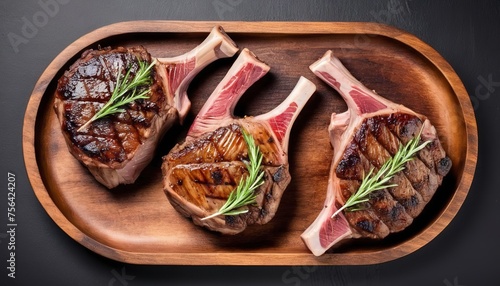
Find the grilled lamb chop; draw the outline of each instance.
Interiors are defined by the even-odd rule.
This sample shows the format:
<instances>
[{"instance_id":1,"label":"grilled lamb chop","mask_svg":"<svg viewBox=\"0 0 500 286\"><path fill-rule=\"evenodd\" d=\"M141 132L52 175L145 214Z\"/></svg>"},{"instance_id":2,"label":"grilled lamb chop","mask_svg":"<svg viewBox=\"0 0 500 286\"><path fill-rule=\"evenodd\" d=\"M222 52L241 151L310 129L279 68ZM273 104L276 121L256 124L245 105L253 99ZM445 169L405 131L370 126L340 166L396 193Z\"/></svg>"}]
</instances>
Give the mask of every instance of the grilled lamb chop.
<instances>
[{"instance_id":1,"label":"grilled lamb chop","mask_svg":"<svg viewBox=\"0 0 500 286\"><path fill-rule=\"evenodd\" d=\"M447 157L434 128L426 117L416 113L402 105L396 104L376 94L364 86L349 73L339 60L329 51L309 68L319 77L339 92L347 103L348 111L338 114L332 114L329 132L334 155L331 167L326 198L322 211L316 219L301 236L304 242L313 253L318 256L340 241L349 238L364 238L382 239L391 233L401 231L410 225L415 217L419 215L451 168L451 160ZM384 162L398 151L399 147L418 135L421 130L421 141L431 140L430 144L416 154L414 159L406 163L405 169L394 176L389 183L398 185L370 193L369 201L361 206L361 210L353 211L344 211L333 217L332 216L359 187L364 175L373 167L375 171L382 166Z\"/></svg>"},{"instance_id":2,"label":"grilled lamb chop","mask_svg":"<svg viewBox=\"0 0 500 286\"><path fill-rule=\"evenodd\" d=\"M287 151L290 132L292 125L302 108L315 90L314 84L302 77L286 100L270 112L253 117L233 118L234 107L241 96L251 85L268 72L269 66L259 60L248 50L244 49L224 78L215 89L195 119L183 143L174 147L168 155L163 158L162 170L164 178L164 190L173 207L186 217L191 217L195 224L225 234L235 234L241 232L249 225L267 223L274 217L284 191L290 181ZM257 196L255 205L249 205L247 213L234 216L219 216L204 220L202 219L218 211L238 184L242 177L248 174L244 161L248 161L248 148L242 136L242 129L252 136L263 155L264 184L255 190Z\"/></svg>"},{"instance_id":3,"label":"grilled lamb chop","mask_svg":"<svg viewBox=\"0 0 500 286\"><path fill-rule=\"evenodd\" d=\"M210 34L199 46L183 55L172 58L158 58L151 73L153 80L150 87L149 98L136 100L125 107L125 112L111 115L95 121L85 128L81 128L110 98L120 70L122 80L129 67L132 76L137 72L139 60L151 63L153 59L143 46L129 48L121 47L85 51L81 56L64 74L59 80L56 92L54 107L69 149L73 156L86 166L98 181L110 189L120 184L132 184L147 164L151 161L157 144L167 130L175 123L184 119L190 107L190 102L186 93L189 83L208 64L218 59L233 56L238 50L235 44L225 33L220 26L213 28Z\"/></svg>"}]
</instances>

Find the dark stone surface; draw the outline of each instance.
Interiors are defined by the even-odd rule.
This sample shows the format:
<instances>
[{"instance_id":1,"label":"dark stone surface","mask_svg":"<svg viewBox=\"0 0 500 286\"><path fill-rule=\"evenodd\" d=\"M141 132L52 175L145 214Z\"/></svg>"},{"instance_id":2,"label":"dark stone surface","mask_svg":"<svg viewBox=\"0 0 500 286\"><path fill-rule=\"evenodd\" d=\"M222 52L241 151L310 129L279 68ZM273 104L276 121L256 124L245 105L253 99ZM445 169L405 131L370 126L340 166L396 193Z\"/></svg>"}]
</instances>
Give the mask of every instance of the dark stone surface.
<instances>
[{"instance_id":1,"label":"dark stone surface","mask_svg":"<svg viewBox=\"0 0 500 286\"><path fill-rule=\"evenodd\" d=\"M3 194L0 198L0 285L254 285L480 285L499 285L500 227L500 193L498 189L500 178L498 174L500 119L500 2L495 0L466 1L398 0L376 1L320 1L270 0L248 1L237 0L185 1L111 1L43 0L33 1L3 0L0 4L0 98L2 141L0 152L0 172L4 178ZM67 46L84 34L107 24L123 21L149 19L182 20L306 21L368 21L389 24L412 33L436 49L451 65L462 80L471 98L476 114L479 133L479 158L474 182L465 203L451 224L436 238L424 247L414 253L391 262L367 266L286 267L149 266L129 265L104 258L83 247L66 235L48 216L34 195L26 175L22 153L22 123L27 102L38 78L51 61ZM7 210L7 172L16 173L16 279L9 278Z\"/></svg>"}]
</instances>

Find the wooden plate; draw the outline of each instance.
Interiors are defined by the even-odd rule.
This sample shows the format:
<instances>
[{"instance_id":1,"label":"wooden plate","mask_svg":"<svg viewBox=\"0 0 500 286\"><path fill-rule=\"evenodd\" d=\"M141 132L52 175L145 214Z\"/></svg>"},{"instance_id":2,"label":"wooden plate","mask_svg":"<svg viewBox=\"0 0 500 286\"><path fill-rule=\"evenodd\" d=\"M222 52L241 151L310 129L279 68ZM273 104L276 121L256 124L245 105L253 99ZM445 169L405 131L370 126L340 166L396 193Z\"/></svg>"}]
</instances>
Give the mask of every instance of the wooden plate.
<instances>
[{"instance_id":1,"label":"wooden plate","mask_svg":"<svg viewBox=\"0 0 500 286\"><path fill-rule=\"evenodd\" d=\"M111 259L135 264L228 265L333 265L372 264L396 259L419 249L439 234L454 217L465 199L473 178L477 157L477 129L472 106L465 88L451 67L435 50L412 35L388 26L371 23L253 22L202 22L139 21L114 24L94 31L80 38L61 52L42 74L33 91L25 114L23 134L23 149L28 175L36 196L49 215L64 232L89 249ZM68 66L86 49L91 47L144 45L154 57L167 57L182 54L199 44L215 24L220 24L241 48L246 47L271 66L271 71L245 94L236 107L236 116L255 115L271 110L286 97L301 74L316 83L318 89L299 116L292 131L289 151L292 181L285 193L275 218L268 225L251 227L238 236L222 236L195 226L172 208L162 190L160 165L162 156L184 137L188 127L208 96L227 71L234 59L221 60L208 66L193 82L189 91L193 106L184 126L177 126L169 131L159 146L154 160L144 171L136 183L109 191L95 181L88 171L70 155L63 139L53 108L54 92L57 80ZM347 108L340 96L310 72L308 66L324 54L327 49L332 49L352 73L366 85L387 98L428 116L437 129L443 144L453 163L453 168L424 211L409 228L380 241L352 240L320 257L313 256L301 241L300 235L313 221L321 209L325 196L332 151L327 132L331 112L343 112Z\"/></svg>"}]
</instances>

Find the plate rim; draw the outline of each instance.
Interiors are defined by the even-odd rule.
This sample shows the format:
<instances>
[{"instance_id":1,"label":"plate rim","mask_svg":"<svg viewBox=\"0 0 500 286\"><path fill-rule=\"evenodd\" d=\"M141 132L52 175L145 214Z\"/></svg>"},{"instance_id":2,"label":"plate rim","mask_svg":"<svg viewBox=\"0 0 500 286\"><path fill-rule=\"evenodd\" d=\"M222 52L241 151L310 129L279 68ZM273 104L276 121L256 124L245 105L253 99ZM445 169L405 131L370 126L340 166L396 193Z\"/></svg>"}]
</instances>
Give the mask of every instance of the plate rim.
<instances>
[{"instance_id":1,"label":"plate rim","mask_svg":"<svg viewBox=\"0 0 500 286\"><path fill-rule=\"evenodd\" d=\"M437 51L415 36L397 28L384 24L368 22L291 22L259 21L255 22L239 21L179 21L157 20L141 20L115 23L98 28L80 37L60 52L46 68L36 83L29 99L23 121L22 140L23 157L29 180L35 195L49 216L65 233L85 247L101 255L114 260L135 264L188 265L364 265L381 263L401 258L423 247L441 233L456 215L463 204L472 184L477 162L478 143L477 126L473 108L468 94L462 82L451 66ZM457 187L446 206L432 223L423 230L428 234L424 237L417 235L402 243L386 249L371 252L335 253L326 253L318 258L309 253L226 252L215 255L211 253L154 253L136 252L109 247L87 235L69 221L53 201L44 184L37 161L35 143L36 123L39 107L48 86L56 74L48 71L59 71L72 58L90 44L109 37L131 33L208 33L211 28L220 24L227 33L284 34L355 34L364 35L371 34L388 37L412 48L434 65L449 83L458 100L463 115L467 138L465 159L463 172L457 180ZM349 254L349 260L338 259Z\"/></svg>"}]
</instances>

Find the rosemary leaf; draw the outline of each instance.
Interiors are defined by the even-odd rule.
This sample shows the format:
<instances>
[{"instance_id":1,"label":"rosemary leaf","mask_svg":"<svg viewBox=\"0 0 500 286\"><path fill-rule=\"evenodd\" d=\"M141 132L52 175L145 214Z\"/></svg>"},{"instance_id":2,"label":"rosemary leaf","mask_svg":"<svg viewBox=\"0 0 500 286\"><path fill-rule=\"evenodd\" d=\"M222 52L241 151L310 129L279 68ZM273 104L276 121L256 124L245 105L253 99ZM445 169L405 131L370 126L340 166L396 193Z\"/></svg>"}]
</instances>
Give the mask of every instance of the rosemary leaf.
<instances>
[{"instance_id":1,"label":"rosemary leaf","mask_svg":"<svg viewBox=\"0 0 500 286\"><path fill-rule=\"evenodd\" d=\"M142 61L138 60L139 68L133 77L130 76L131 68L128 69L123 79L122 78L122 68L120 65L112 94L110 98L93 116L93 117L80 127L77 131L81 131L88 127L92 122L112 114L121 113L125 111L123 107L139 99L148 99L149 90L148 85L152 84L151 73L152 67L156 64L156 60L153 60L148 66L146 61Z\"/></svg>"},{"instance_id":2,"label":"rosemary leaf","mask_svg":"<svg viewBox=\"0 0 500 286\"><path fill-rule=\"evenodd\" d=\"M419 134L413 138L404 146L400 146L395 155L387 160L378 171L376 174L373 174L374 168L371 168L367 175L363 179L361 184L357 191L349 197L345 204L332 215L332 218L339 214L342 210L351 211L361 210L363 208L357 207L360 203L369 201L369 195L374 191L398 186L395 184L387 184L388 181L393 178L395 174L403 170L407 162L412 160L417 152L426 147L431 141L426 141L419 145L420 141L420 137L422 130L420 130Z\"/></svg>"},{"instance_id":3,"label":"rosemary leaf","mask_svg":"<svg viewBox=\"0 0 500 286\"><path fill-rule=\"evenodd\" d=\"M248 212L248 209L242 207L255 203L256 195L255 190L264 183L264 172L261 167L263 157L258 146L256 145L252 136L242 129L243 137L248 147L248 152L249 162L245 162L249 175L241 179L236 189L232 191L224 205L216 212L200 220L204 220L219 216L220 215L239 215Z\"/></svg>"}]
</instances>

